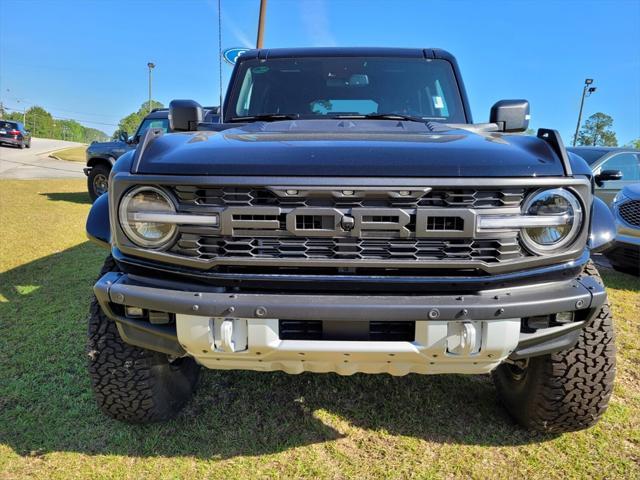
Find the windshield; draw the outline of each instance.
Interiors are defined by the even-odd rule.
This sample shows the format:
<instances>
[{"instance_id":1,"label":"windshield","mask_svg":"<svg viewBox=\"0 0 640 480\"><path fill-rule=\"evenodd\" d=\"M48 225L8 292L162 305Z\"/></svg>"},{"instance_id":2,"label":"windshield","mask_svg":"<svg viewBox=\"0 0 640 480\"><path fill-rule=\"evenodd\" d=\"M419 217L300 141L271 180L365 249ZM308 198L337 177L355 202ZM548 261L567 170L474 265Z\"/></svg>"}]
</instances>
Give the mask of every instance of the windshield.
<instances>
[{"instance_id":1,"label":"windshield","mask_svg":"<svg viewBox=\"0 0 640 480\"><path fill-rule=\"evenodd\" d=\"M248 117L273 114L294 115L304 118L325 118L379 114L391 114L408 115L422 119L459 123L466 121L458 87L451 64L443 59L402 58L298 57L266 60L253 59L241 62L232 88L228 111L225 115L228 121L238 117Z\"/></svg>"},{"instance_id":2,"label":"windshield","mask_svg":"<svg viewBox=\"0 0 640 480\"><path fill-rule=\"evenodd\" d=\"M167 133L169 129L169 122L168 118L160 118L156 119L145 119L140 126L135 136L142 138L146 132L149 128L162 129L164 133Z\"/></svg>"}]
</instances>

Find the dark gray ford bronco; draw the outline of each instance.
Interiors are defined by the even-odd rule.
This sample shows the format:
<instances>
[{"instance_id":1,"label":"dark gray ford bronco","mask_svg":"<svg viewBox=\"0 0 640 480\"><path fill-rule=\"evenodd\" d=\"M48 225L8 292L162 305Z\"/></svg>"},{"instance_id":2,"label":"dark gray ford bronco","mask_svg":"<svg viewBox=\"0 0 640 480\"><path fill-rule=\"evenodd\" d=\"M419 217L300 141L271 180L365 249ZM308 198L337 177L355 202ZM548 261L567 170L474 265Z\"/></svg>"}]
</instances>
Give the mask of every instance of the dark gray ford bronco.
<instances>
[{"instance_id":1,"label":"dark gray ford bronco","mask_svg":"<svg viewBox=\"0 0 640 480\"><path fill-rule=\"evenodd\" d=\"M529 107L525 100L499 101L491 110L489 123L474 125L457 63L451 54L435 49L328 49L253 50L238 58L225 99L221 123L204 122L203 108L193 101L173 100L169 114L171 133L149 128L136 147L117 160L110 175L109 191L94 203L87 222L88 236L111 251L95 286L89 326L89 370L98 402L107 415L130 422L162 421L176 414L194 393L200 367L265 371L410 374L492 374L499 397L508 411L525 427L552 433L588 428L604 414L613 386L615 367L614 333L606 293L589 253L605 249L614 238L615 228L609 209L593 195L593 173L580 157L567 153L556 130L539 129L537 136L520 135L528 127Z\"/></svg>"}]
</instances>

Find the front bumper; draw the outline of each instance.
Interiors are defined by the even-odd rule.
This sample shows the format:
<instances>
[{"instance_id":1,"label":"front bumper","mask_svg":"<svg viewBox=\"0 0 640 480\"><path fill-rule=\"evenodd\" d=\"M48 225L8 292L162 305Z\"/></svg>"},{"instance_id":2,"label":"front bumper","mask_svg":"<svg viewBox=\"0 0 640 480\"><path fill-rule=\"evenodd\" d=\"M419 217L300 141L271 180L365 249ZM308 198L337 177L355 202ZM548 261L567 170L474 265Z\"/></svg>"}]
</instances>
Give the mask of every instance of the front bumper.
<instances>
[{"instance_id":1,"label":"front bumper","mask_svg":"<svg viewBox=\"0 0 640 480\"><path fill-rule=\"evenodd\" d=\"M120 273L108 273L95 284L94 291L105 313L117 322L120 333L126 342L177 356L188 354L207 367L221 369L283 370L290 373L334 371L341 374L386 372L396 375L411 373L487 373L507 358L523 358L569 348L577 339L582 325L605 300L605 289L590 277L459 295L326 295L233 293L220 288L196 290L192 287L157 288L163 282ZM284 340L279 337L279 320L313 320L337 322L377 321L382 322L415 321L415 337L414 341ZM530 332L522 331L521 319L555 314L561 312L576 312L575 321ZM139 307L148 311L169 312L175 315L175 323L161 325L125 316L125 306Z\"/></svg>"}]
</instances>

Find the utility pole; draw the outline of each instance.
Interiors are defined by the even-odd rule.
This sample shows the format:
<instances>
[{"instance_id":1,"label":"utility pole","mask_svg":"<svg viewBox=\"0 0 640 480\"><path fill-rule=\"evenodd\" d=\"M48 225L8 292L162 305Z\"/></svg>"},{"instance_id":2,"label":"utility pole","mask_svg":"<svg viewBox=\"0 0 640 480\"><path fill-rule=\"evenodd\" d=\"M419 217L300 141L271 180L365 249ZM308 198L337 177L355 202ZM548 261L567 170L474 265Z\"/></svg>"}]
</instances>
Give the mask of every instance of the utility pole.
<instances>
[{"instance_id":1,"label":"utility pole","mask_svg":"<svg viewBox=\"0 0 640 480\"><path fill-rule=\"evenodd\" d=\"M148 113L152 112L151 111L152 93L152 71L155 67L155 64L151 62L148 62L147 67L148 65Z\"/></svg>"},{"instance_id":2,"label":"utility pole","mask_svg":"<svg viewBox=\"0 0 640 480\"><path fill-rule=\"evenodd\" d=\"M575 148L576 144L578 135L580 127L583 110L584 102L586 96L589 96L596 91L596 87L591 87L592 83L593 83L593 79L587 78L585 80L585 84L583 88L580 106L578 119L576 128L572 144Z\"/></svg>"},{"instance_id":3,"label":"utility pole","mask_svg":"<svg viewBox=\"0 0 640 480\"><path fill-rule=\"evenodd\" d=\"M258 29L256 47L257 49L263 48L264 26L267 4L267 0L260 0L260 9L258 25Z\"/></svg>"}]
</instances>

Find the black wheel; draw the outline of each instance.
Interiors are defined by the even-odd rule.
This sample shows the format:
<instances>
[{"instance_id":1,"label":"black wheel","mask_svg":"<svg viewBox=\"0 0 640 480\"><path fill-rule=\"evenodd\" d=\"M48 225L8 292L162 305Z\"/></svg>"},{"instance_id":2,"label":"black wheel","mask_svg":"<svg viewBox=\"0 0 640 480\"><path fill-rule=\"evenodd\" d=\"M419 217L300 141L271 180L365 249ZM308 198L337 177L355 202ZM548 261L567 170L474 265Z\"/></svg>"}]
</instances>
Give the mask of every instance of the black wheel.
<instances>
[{"instance_id":1,"label":"black wheel","mask_svg":"<svg viewBox=\"0 0 640 480\"><path fill-rule=\"evenodd\" d=\"M580 430L594 425L606 411L613 388L616 362L613 324L609 304L605 302L584 327L577 344L568 350L512 363L503 363L492 374L500 400L512 416L525 428L548 433L559 433ZM594 277L602 284L597 268L590 262L585 268L583 274Z\"/></svg>"},{"instance_id":2,"label":"black wheel","mask_svg":"<svg viewBox=\"0 0 640 480\"><path fill-rule=\"evenodd\" d=\"M26 148L31 148L31 140L30 138L27 144L26 143Z\"/></svg>"},{"instance_id":3,"label":"black wheel","mask_svg":"<svg viewBox=\"0 0 640 480\"><path fill-rule=\"evenodd\" d=\"M87 352L88 356L88 368L97 403L106 414L118 420L134 423L147 423L167 420L175 416L190 399L195 391L200 368L192 358L171 359L167 355L132 346L122 341L115 323L105 315L94 296L90 311ZM114 261L110 255L105 262L101 274L118 270Z\"/></svg>"},{"instance_id":4,"label":"black wheel","mask_svg":"<svg viewBox=\"0 0 640 480\"><path fill-rule=\"evenodd\" d=\"M110 171L110 167L103 164L99 164L92 167L88 176L88 192L93 202L100 196L108 191L108 180Z\"/></svg>"},{"instance_id":5,"label":"black wheel","mask_svg":"<svg viewBox=\"0 0 640 480\"><path fill-rule=\"evenodd\" d=\"M24 149L25 148L25 144L24 140L19 144L19 148L22 149Z\"/></svg>"}]
</instances>

